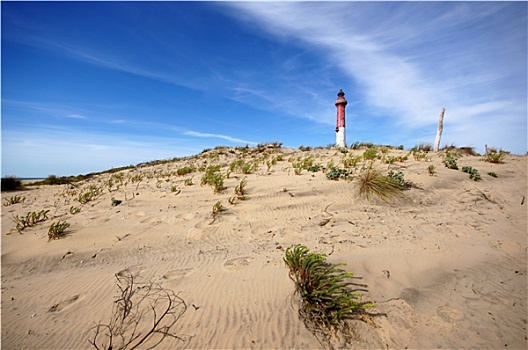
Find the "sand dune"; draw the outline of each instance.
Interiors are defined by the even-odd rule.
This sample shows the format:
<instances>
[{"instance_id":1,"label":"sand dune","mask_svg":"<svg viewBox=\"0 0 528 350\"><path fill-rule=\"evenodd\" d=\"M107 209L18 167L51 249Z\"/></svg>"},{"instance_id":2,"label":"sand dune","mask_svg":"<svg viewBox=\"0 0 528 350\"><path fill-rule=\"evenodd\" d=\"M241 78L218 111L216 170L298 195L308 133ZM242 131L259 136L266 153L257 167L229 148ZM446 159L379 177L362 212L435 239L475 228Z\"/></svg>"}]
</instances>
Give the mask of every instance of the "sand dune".
<instances>
[{"instance_id":1,"label":"sand dune","mask_svg":"<svg viewBox=\"0 0 528 350\"><path fill-rule=\"evenodd\" d=\"M2 192L2 200L17 195L25 196L25 202L2 207L2 349L90 349L91 326L109 320L118 291L115 275L127 268L146 281L152 281L178 293L188 307L173 329L184 340L167 338L157 348L216 349L224 348L297 349L332 347L361 348L527 348L527 203L522 203L527 195L527 156L508 155L502 165L483 162L479 156L462 156L457 164L477 168L483 179L476 183L465 172L445 168L441 155L431 154L430 161L409 160L388 165L378 160L373 165L379 169L400 171L415 185L393 204L359 198L353 180L330 181L322 171L295 174L291 162L308 157L325 167L330 161L341 167L342 153L334 149L301 150L271 148L244 154L219 148L194 157L122 171L123 184L108 189L109 172L79 184L75 189L67 185L44 185L17 192ZM298 300L282 258L289 244L303 243L313 251L327 253L329 263L347 262L346 269L354 273L366 299L376 302L374 325L358 320L347 321L354 331L354 340L333 339L330 343L320 342L298 317ZM201 170L180 177L174 173L182 167L221 163L224 174L232 161L240 159L260 162L259 169L245 175L234 170L225 181L225 191L215 194L209 185L200 186ZM13 216L48 209L50 219L17 233ZM65 237L47 242L49 224L64 219L71 225ZM101 196L83 205L74 200L91 185L104 188ZM248 199L228 204L238 183L245 178ZM219 200L227 210L212 219L212 206ZM268 168L264 161L282 153L284 158ZM404 155L408 152L391 149L388 155ZM437 173L430 177L427 167L433 163ZM142 182L131 182L133 176L143 174ZM78 214L69 213L72 205L82 209ZM183 180L192 177L194 184L186 187ZM123 201L114 207L111 198ZM349 151L360 156L364 150ZM493 170L498 178L486 175Z\"/></svg>"}]
</instances>

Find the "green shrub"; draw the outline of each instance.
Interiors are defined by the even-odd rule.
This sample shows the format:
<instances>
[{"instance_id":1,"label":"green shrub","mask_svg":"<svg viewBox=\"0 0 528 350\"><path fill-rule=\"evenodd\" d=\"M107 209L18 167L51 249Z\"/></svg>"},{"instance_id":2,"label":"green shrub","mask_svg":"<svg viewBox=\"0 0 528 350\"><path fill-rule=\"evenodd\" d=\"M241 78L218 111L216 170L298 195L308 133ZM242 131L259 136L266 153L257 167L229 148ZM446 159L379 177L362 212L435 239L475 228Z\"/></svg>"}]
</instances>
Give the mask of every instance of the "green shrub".
<instances>
[{"instance_id":1,"label":"green shrub","mask_svg":"<svg viewBox=\"0 0 528 350\"><path fill-rule=\"evenodd\" d=\"M317 172L321 170L322 168L322 166L318 164L317 165L313 165L308 167L307 170L311 172Z\"/></svg>"},{"instance_id":2,"label":"green shrub","mask_svg":"<svg viewBox=\"0 0 528 350\"><path fill-rule=\"evenodd\" d=\"M481 179L481 177L477 169L473 168L470 166L465 166L461 168L463 172L469 173L469 178L475 181L480 181Z\"/></svg>"},{"instance_id":3,"label":"green shrub","mask_svg":"<svg viewBox=\"0 0 528 350\"><path fill-rule=\"evenodd\" d=\"M48 232L48 241L61 238L68 227L70 227L70 224L65 221L62 222L60 221L57 222L52 224L49 229Z\"/></svg>"},{"instance_id":4,"label":"green shrub","mask_svg":"<svg viewBox=\"0 0 528 350\"><path fill-rule=\"evenodd\" d=\"M201 180L201 185L209 185L213 187L215 193L220 193L225 189L224 184L224 180L225 176L219 173L220 169L220 165L212 166L207 167L203 176Z\"/></svg>"},{"instance_id":5,"label":"green shrub","mask_svg":"<svg viewBox=\"0 0 528 350\"><path fill-rule=\"evenodd\" d=\"M491 176L495 178L499 177L498 176L495 172L489 172L487 173L490 177Z\"/></svg>"},{"instance_id":6,"label":"green shrub","mask_svg":"<svg viewBox=\"0 0 528 350\"><path fill-rule=\"evenodd\" d=\"M311 253L306 246L298 244L289 246L283 259L289 270L289 276L295 284L295 291L302 298L302 310L305 317L328 328L337 326L347 316L362 313L366 308L375 307L373 303L359 303L360 293L354 293L348 288L349 284L347 280L353 277L353 273L344 271L338 267L346 264L330 264L326 262L326 255L321 253Z\"/></svg>"},{"instance_id":7,"label":"green shrub","mask_svg":"<svg viewBox=\"0 0 528 350\"><path fill-rule=\"evenodd\" d=\"M457 159L449 155L450 156L447 156L444 162L445 166L449 169L453 169L456 170L458 169L457 160Z\"/></svg>"},{"instance_id":8,"label":"green shrub","mask_svg":"<svg viewBox=\"0 0 528 350\"><path fill-rule=\"evenodd\" d=\"M20 217L19 215L14 216L17 231L20 233L27 227L31 227L36 225L38 223L48 219L47 213L48 214L50 210L42 210L38 213L34 212L29 212L24 216Z\"/></svg>"},{"instance_id":9,"label":"green shrub","mask_svg":"<svg viewBox=\"0 0 528 350\"><path fill-rule=\"evenodd\" d=\"M97 198L102 195L102 188L92 185L87 192L79 194L77 201L82 204L86 204L91 201L96 199Z\"/></svg>"},{"instance_id":10,"label":"green shrub","mask_svg":"<svg viewBox=\"0 0 528 350\"><path fill-rule=\"evenodd\" d=\"M437 172L435 171L436 167L435 166L431 164L432 165L427 166L429 167L427 168L430 176L432 176Z\"/></svg>"},{"instance_id":11,"label":"green shrub","mask_svg":"<svg viewBox=\"0 0 528 350\"><path fill-rule=\"evenodd\" d=\"M378 153L378 149L375 147L370 147L365 150L363 154L363 159L366 160L373 160L377 158Z\"/></svg>"},{"instance_id":12,"label":"green shrub","mask_svg":"<svg viewBox=\"0 0 528 350\"><path fill-rule=\"evenodd\" d=\"M176 171L177 175L181 176L189 174L197 170L195 169L197 168L186 166L182 168L181 168Z\"/></svg>"},{"instance_id":13,"label":"green shrub","mask_svg":"<svg viewBox=\"0 0 528 350\"><path fill-rule=\"evenodd\" d=\"M10 191L19 190L23 188L23 186L22 181L18 178L14 176L7 176L1 178L1 191Z\"/></svg>"},{"instance_id":14,"label":"green shrub","mask_svg":"<svg viewBox=\"0 0 528 350\"><path fill-rule=\"evenodd\" d=\"M359 156L352 156L352 155L349 157L344 159L343 162L344 167L347 168L354 167L361 161L362 157L358 155Z\"/></svg>"},{"instance_id":15,"label":"green shrub","mask_svg":"<svg viewBox=\"0 0 528 350\"><path fill-rule=\"evenodd\" d=\"M331 180L338 180L341 178L347 179L348 177L352 175L345 169L341 169L334 166L331 166L329 171L326 173L326 177Z\"/></svg>"},{"instance_id":16,"label":"green shrub","mask_svg":"<svg viewBox=\"0 0 528 350\"><path fill-rule=\"evenodd\" d=\"M389 171L387 176L391 182L398 186L402 189L407 189L411 187L410 183L405 181L404 176L404 175L400 170L397 174L391 170L392 171Z\"/></svg>"}]
</instances>

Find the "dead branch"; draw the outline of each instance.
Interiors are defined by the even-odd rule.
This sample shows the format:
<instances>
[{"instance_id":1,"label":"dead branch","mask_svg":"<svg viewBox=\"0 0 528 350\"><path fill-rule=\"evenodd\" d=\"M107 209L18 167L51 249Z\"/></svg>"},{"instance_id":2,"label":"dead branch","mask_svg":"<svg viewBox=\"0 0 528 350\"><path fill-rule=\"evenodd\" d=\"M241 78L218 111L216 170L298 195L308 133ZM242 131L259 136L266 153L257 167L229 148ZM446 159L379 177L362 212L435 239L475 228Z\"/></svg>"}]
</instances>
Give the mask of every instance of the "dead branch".
<instances>
[{"instance_id":1,"label":"dead branch","mask_svg":"<svg viewBox=\"0 0 528 350\"><path fill-rule=\"evenodd\" d=\"M152 282L137 282L137 277L127 269L116 274L117 283L119 294L113 306L112 315L108 324L98 323L89 330L94 334L88 341L96 350L131 350L139 347L151 349L160 344L167 336L184 341L190 338L189 336L181 336L174 334L172 328L186 311L187 306L184 300L173 291L163 288L160 284Z\"/></svg>"}]
</instances>

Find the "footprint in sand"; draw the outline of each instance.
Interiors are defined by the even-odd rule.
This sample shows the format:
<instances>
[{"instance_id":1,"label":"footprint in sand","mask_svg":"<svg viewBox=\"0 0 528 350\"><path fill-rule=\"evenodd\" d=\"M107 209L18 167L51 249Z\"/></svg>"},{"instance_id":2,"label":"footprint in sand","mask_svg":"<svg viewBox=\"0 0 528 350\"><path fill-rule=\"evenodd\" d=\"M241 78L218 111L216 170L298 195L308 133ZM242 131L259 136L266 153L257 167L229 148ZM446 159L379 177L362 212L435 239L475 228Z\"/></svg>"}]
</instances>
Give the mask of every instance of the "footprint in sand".
<instances>
[{"instance_id":1,"label":"footprint in sand","mask_svg":"<svg viewBox=\"0 0 528 350\"><path fill-rule=\"evenodd\" d=\"M116 275L122 277L126 277L130 275L131 273L133 276L137 276L139 275L145 270L145 266L141 265L133 265L129 267L118 272L117 273Z\"/></svg>"},{"instance_id":2,"label":"footprint in sand","mask_svg":"<svg viewBox=\"0 0 528 350\"><path fill-rule=\"evenodd\" d=\"M497 240L495 241L490 241L489 243L491 247L502 250L508 254L514 254L519 253L522 249L522 245L519 243L514 241L504 240Z\"/></svg>"},{"instance_id":3,"label":"footprint in sand","mask_svg":"<svg viewBox=\"0 0 528 350\"><path fill-rule=\"evenodd\" d=\"M48 309L48 312L59 312L63 310L65 308L76 302L80 299L80 295L75 295L71 297L56 304L55 304Z\"/></svg>"},{"instance_id":4,"label":"footprint in sand","mask_svg":"<svg viewBox=\"0 0 528 350\"><path fill-rule=\"evenodd\" d=\"M463 311L446 306L441 306L437 308L437 314L445 321L449 323L455 323L459 322L465 318L465 315Z\"/></svg>"},{"instance_id":5,"label":"footprint in sand","mask_svg":"<svg viewBox=\"0 0 528 350\"><path fill-rule=\"evenodd\" d=\"M172 270L162 276L163 279L172 280L179 279L183 278L187 276L192 272L193 268L186 268L184 269L180 269Z\"/></svg>"},{"instance_id":6,"label":"footprint in sand","mask_svg":"<svg viewBox=\"0 0 528 350\"><path fill-rule=\"evenodd\" d=\"M241 257L239 258L231 259L227 261L224 263L224 267L229 270L233 270L242 268L249 265L252 258L250 257Z\"/></svg>"}]
</instances>

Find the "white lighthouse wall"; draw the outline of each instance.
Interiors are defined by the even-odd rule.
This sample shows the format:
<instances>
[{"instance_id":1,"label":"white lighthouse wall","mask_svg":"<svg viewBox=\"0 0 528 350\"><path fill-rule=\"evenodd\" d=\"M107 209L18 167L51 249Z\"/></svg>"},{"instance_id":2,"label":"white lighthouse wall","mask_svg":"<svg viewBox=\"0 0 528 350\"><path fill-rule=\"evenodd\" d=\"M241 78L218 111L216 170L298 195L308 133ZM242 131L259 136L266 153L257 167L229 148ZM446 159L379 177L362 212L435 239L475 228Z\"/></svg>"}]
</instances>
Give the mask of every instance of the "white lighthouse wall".
<instances>
[{"instance_id":1,"label":"white lighthouse wall","mask_svg":"<svg viewBox=\"0 0 528 350\"><path fill-rule=\"evenodd\" d=\"M346 140L345 127L339 127L337 132L336 135L336 147L346 147Z\"/></svg>"}]
</instances>

